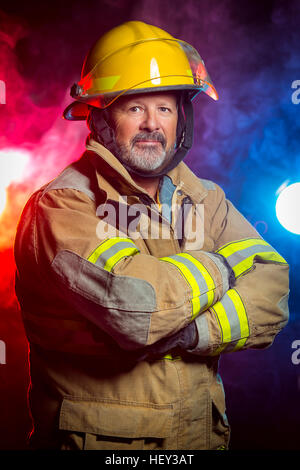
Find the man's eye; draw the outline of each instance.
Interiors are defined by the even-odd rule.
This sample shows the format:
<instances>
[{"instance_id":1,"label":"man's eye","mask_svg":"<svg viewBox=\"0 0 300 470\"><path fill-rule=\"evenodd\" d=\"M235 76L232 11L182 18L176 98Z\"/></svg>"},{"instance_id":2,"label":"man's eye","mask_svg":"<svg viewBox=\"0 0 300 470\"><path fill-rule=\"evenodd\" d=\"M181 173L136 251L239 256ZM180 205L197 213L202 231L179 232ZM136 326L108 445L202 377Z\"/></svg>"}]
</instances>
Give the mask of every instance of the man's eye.
<instances>
[{"instance_id":1,"label":"man's eye","mask_svg":"<svg viewBox=\"0 0 300 470\"><path fill-rule=\"evenodd\" d=\"M160 106L160 110L165 113L172 111L170 109L170 108L162 106L161 108Z\"/></svg>"},{"instance_id":2,"label":"man's eye","mask_svg":"<svg viewBox=\"0 0 300 470\"><path fill-rule=\"evenodd\" d=\"M133 106L129 108L129 111L135 113L139 112L141 109L139 106Z\"/></svg>"}]
</instances>

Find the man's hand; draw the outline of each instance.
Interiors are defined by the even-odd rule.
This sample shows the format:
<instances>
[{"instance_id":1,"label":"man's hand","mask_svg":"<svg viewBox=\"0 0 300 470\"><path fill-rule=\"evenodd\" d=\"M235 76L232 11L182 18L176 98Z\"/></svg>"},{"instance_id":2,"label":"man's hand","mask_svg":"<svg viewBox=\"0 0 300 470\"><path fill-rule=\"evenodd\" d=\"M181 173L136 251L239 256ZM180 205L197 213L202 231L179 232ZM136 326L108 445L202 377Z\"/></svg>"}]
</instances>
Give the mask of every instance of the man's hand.
<instances>
[{"instance_id":1,"label":"man's hand","mask_svg":"<svg viewBox=\"0 0 300 470\"><path fill-rule=\"evenodd\" d=\"M197 346L198 339L198 335L196 326L194 320L190 324L178 332L170 336L164 338L151 345L147 346L144 348L135 351L129 354L133 360L139 361L146 360L160 356L162 357L173 349L177 348L184 350L192 349Z\"/></svg>"}]
</instances>

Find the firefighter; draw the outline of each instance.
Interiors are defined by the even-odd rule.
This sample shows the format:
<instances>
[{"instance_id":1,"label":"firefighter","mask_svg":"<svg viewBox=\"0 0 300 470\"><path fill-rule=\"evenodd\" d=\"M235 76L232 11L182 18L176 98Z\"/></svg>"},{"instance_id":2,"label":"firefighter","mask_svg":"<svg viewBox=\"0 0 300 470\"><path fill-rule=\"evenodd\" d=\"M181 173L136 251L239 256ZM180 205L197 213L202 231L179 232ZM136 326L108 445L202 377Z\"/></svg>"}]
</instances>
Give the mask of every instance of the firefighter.
<instances>
[{"instance_id":1,"label":"firefighter","mask_svg":"<svg viewBox=\"0 0 300 470\"><path fill-rule=\"evenodd\" d=\"M30 447L37 449L158 449L227 449L229 444L230 430L225 411L225 395L218 367L219 355L251 348L264 348L271 345L275 336L288 322L288 265L279 253L263 239L226 197L222 189L212 181L197 177L182 161L193 144L193 98L203 92L215 100L219 98L202 59L194 48L157 27L137 21L130 21L111 30L96 42L85 59L80 80L70 89L74 101L63 111L66 120L86 120L90 130L84 154L31 196L20 219L15 242L16 290L30 347L30 370L31 382L29 400L34 426L30 438Z\"/></svg>"}]
</instances>

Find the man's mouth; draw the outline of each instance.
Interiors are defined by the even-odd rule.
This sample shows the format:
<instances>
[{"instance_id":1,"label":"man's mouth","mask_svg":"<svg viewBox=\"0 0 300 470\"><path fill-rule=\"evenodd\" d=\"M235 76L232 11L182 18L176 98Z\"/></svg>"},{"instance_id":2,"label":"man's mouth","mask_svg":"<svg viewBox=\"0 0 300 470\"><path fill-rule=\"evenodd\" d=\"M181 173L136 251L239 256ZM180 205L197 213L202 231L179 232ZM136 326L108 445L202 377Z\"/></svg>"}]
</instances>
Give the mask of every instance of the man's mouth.
<instances>
[{"instance_id":1,"label":"man's mouth","mask_svg":"<svg viewBox=\"0 0 300 470\"><path fill-rule=\"evenodd\" d=\"M159 141L155 140L139 140L135 142L135 144L150 145L161 145L163 144Z\"/></svg>"},{"instance_id":2,"label":"man's mouth","mask_svg":"<svg viewBox=\"0 0 300 470\"><path fill-rule=\"evenodd\" d=\"M136 135L133 139L132 144L132 146L136 145L147 146L156 146L161 145L164 149L166 144L164 136L160 134L147 135L142 133L138 134L140 135Z\"/></svg>"}]
</instances>

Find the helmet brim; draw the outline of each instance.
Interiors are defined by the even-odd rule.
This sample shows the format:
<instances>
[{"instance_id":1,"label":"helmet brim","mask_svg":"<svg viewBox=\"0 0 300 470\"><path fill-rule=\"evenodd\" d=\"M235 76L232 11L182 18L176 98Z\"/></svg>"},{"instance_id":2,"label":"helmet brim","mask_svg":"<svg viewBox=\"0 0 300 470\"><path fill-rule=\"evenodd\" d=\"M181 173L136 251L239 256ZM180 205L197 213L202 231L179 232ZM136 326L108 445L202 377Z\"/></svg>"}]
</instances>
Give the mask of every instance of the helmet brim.
<instances>
[{"instance_id":1,"label":"helmet brim","mask_svg":"<svg viewBox=\"0 0 300 470\"><path fill-rule=\"evenodd\" d=\"M187 92L191 100L195 98L197 94L203 91L201 87L197 87L194 85L189 86L187 85L176 85L178 86L160 87L139 89L125 90L118 95L115 94L113 98L111 96L109 103L107 107L114 101L122 96L137 94L161 92L170 92L174 91ZM71 121L86 120L90 110L93 107L97 107L97 96L93 97L89 97L87 102L77 100L73 102L64 110L63 114L63 118Z\"/></svg>"},{"instance_id":2,"label":"helmet brim","mask_svg":"<svg viewBox=\"0 0 300 470\"><path fill-rule=\"evenodd\" d=\"M77 101L73 101L70 105L67 106L63 113L63 118L67 120L72 121L86 120L89 113L89 108L91 107L87 104L82 102Z\"/></svg>"}]
</instances>

